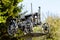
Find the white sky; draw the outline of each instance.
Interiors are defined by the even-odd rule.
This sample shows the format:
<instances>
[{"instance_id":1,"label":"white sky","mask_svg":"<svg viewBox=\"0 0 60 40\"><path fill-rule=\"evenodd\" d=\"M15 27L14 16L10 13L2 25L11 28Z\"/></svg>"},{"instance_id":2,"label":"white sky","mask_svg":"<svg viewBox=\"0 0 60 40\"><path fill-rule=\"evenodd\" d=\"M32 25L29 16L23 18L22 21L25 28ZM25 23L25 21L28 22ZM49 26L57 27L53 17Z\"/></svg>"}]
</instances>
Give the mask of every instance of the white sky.
<instances>
[{"instance_id":1,"label":"white sky","mask_svg":"<svg viewBox=\"0 0 60 40\"><path fill-rule=\"evenodd\" d=\"M31 4L32 2L33 12L37 12L38 10L39 5L41 8L41 18L42 16L41 20L45 18L49 15L56 15L60 17L60 0L23 0L22 4L24 5L23 11L29 10L28 11L28 13L31 13ZM48 15L48 13L49 13L49 14Z\"/></svg>"}]
</instances>

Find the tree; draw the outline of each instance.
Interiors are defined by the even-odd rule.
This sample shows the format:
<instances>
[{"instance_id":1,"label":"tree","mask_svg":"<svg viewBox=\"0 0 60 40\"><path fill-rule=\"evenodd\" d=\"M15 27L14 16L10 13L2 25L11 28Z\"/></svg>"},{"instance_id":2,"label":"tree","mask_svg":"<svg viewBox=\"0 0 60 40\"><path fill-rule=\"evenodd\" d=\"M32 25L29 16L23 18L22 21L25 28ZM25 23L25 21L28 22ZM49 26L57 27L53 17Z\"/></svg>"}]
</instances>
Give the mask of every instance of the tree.
<instances>
[{"instance_id":1,"label":"tree","mask_svg":"<svg viewBox=\"0 0 60 40\"><path fill-rule=\"evenodd\" d=\"M9 19L10 15L11 17L15 17L19 15L17 14L20 13L22 8L22 6L19 7L17 6L19 2L22 2L24 0L0 0L0 40L8 40L9 39L10 40L11 39L9 35L7 33L7 27L6 23L8 21L6 21L8 17ZM6 37L7 37L7 38L6 39Z\"/></svg>"},{"instance_id":2,"label":"tree","mask_svg":"<svg viewBox=\"0 0 60 40\"><path fill-rule=\"evenodd\" d=\"M19 6L21 7L17 7L17 4L20 2L22 2L22 0L0 0L0 23L4 22L2 23L6 22L6 19L11 16L13 17L17 16L20 11L21 13L21 8L23 7Z\"/></svg>"}]
</instances>

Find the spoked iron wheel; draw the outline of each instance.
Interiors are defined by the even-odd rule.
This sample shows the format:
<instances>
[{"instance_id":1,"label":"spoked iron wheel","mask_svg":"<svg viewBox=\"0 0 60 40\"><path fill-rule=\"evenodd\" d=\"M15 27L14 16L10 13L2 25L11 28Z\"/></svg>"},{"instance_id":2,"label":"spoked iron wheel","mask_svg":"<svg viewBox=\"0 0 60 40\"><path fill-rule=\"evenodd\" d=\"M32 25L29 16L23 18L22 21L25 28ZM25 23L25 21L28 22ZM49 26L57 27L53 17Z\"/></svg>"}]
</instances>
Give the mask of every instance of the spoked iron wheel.
<instances>
[{"instance_id":1,"label":"spoked iron wheel","mask_svg":"<svg viewBox=\"0 0 60 40\"><path fill-rule=\"evenodd\" d=\"M18 27L19 26L14 27L14 25L10 25L8 28L8 33L9 35L13 35L17 33Z\"/></svg>"},{"instance_id":2,"label":"spoked iron wheel","mask_svg":"<svg viewBox=\"0 0 60 40\"><path fill-rule=\"evenodd\" d=\"M44 34L45 33L49 33L50 29L48 23L44 23L42 26Z\"/></svg>"}]
</instances>

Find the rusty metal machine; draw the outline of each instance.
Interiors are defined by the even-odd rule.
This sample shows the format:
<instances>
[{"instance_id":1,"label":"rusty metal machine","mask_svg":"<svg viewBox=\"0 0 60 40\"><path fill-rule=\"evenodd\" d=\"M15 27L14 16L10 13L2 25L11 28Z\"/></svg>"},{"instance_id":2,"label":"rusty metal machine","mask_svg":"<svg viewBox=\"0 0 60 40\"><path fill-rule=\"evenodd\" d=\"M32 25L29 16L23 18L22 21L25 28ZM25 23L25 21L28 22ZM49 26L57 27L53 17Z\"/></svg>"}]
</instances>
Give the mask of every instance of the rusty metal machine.
<instances>
[{"instance_id":1,"label":"rusty metal machine","mask_svg":"<svg viewBox=\"0 0 60 40\"><path fill-rule=\"evenodd\" d=\"M13 19L15 18L9 19L10 21L9 20L8 32L9 35L12 35L17 33L18 29L22 30L24 33L30 33L34 31L31 29L37 25L41 25L42 24L40 18L40 8L39 6L39 11L33 14L25 15L24 17L19 19L17 18ZM45 33L46 31L49 32L49 29L47 25L46 24L48 23L44 23L42 27Z\"/></svg>"}]
</instances>

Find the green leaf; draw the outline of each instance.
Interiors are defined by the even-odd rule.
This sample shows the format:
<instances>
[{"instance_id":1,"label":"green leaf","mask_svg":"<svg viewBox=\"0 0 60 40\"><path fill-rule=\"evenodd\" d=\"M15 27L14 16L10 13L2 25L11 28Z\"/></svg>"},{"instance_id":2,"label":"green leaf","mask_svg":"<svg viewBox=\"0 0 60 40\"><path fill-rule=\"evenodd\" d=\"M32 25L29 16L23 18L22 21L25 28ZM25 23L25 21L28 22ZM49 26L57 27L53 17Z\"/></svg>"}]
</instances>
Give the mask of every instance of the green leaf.
<instances>
[{"instance_id":1,"label":"green leaf","mask_svg":"<svg viewBox=\"0 0 60 40\"><path fill-rule=\"evenodd\" d=\"M18 0L18 2L22 2L24 0Z\"/></svg>"},{"instance_id":2,"label":"green leaf","mask_svg":"<svg viewBox=\"0 0 60 40\"><path fill-rule=\"evenodd\" d=\"M6 21L4 17L2 16L0 16L0 23L5 23Z\"/></svg>"}]
</instances>

